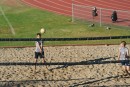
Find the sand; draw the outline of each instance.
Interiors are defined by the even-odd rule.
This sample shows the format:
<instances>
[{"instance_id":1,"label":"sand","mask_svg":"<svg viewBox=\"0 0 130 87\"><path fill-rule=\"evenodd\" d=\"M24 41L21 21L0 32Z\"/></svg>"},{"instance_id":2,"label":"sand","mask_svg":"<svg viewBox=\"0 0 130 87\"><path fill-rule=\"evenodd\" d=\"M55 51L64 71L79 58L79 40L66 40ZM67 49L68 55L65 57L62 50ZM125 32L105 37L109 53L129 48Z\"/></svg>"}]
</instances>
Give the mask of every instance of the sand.
<instances>
[{"instance_id":1,"label":"sand","mask_svg":"<svg viewBox=\"0 0 130 87\"><path fill-rule=\"evenodd\" d=\"M98 46L54 46L44 47L45 53L45 58L47 63L59 63L63 64L66 63L75 64L75 65L67 65L66 67L63 67L63 65L59 65L41 66L43 65L37 66L36 71L34 65L26 65L27 62L32 63L34 63L35 59L34 58L34 52L35 48L33 47L19 48L0 48L0 62L1 66L0 71L0 87L4 86L5 87L76 87L97 86L111 86L113 87L118 86L122 87L123 86L125 87L130 86L130 77L128 76L123 76L122 77L123 73L120 63L108 63L102 64L102 61L116 61L117 59L119 45L111 45L109 46L102 45ZM7 65L1 63L6 63L25 63L22 65ZM94 64L94 61L99 62L99 64ZM43 61L39 59L38 62L40 63ZM126 47L130 48L130 44ZM87 63L90 62L88 66ZM78 65L75 63L80 64Z\"/></svg>"}]
</instances>

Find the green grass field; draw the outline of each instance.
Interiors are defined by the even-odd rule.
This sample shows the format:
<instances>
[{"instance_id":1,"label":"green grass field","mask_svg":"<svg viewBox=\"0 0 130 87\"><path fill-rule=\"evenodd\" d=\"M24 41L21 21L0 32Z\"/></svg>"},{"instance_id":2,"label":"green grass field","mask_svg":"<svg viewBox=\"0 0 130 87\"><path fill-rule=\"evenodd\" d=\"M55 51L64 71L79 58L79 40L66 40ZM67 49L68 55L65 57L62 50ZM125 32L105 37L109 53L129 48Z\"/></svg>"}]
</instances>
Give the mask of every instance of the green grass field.
<instances>
[{"instance_id":1,"label":"green grass field","mask_svg":"<svg viewBox=\"0 0 130 87\"><path fill-rule=\"evenodd\" d=\"M12 35L10 28L5 20L3 16L0 11L0 38L33 38L35 37L37 32L39 32L41 28L45 28L46 29L46 33L41 36L44 38L54 38L59 37L57 38L71 37L69 38L78 37L86 37L105 36L117 36L122 35L120 36L126 35L130 35L130 30L126 28L112 28L111 30L107 30L103 27L101 27L98 25L95 27L88 27L89 23L81 23L83 22L73 23L71 21L71 17L60 15L50 12L39 9L32 7L26 5L18 0L13 0L15 1L14 5L12 4L7 3L7 0L1 0L1 2L0 4L7 18L8 18L14 29L16 34L14 35ZM70 44L105 44L103 43L113 44L118 43L122 40L107 40L103 41L73 41L67 42L69 41L59 42L46 42L45 45L49 45ZM127 42L130 42L130 40L127 40ZM3 42L0 43L3 44Z\"/></svg>"}]
</instances>

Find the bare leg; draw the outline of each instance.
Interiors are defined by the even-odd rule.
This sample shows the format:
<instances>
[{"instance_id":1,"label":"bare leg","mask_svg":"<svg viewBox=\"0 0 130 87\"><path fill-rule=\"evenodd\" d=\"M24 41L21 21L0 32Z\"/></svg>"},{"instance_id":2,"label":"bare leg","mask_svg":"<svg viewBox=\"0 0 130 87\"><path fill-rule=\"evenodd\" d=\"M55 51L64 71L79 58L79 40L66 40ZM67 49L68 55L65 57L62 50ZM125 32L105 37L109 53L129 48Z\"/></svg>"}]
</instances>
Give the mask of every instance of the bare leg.
<instances>
[{"instance_id":1,"label":"bare leg","mask_svg":"<svg viewBox=\"0 0 130 87\"><path fill-rule=\"evenodd\" d=\"M43 64L46 62L44 57L43 60ZM48 65L45 65L48 70L49 70L47 66Z\"/></svg>"},{"instance_id":2,"label":"bare leg","mask_svg":"<svg viewBox=\"0 0 130 87\"><path fill-rule=\"evenodd\" d=\"M126 66L127 70L127 71L129 74L130 76L130 66Z\"/></svg>"},{"instance_id":3,"label":"bare leg","mask_svg":"<svg viewBox=\"0 0 130 87\"><path fill-rule=\"evenodd\" d=\"M127 75L126 65L125 67L123 64L122 68L124 72L123 75Z\"/></svg>"},{"instance_id":4,"label":"bare leg","mask_svg":"<svg viewBox=\"0 0 130 87\"><path fill-rule=\"evenodd\" d=\"M36 71L37 60L36 58L35 65L35 69Z\"/></svg>"},{"instance_id":5,"label":"bare leg","mask_svg":"<svg viewBox=\"0 0 130 87\"><path fill-rule=\"evenodd\" d=\"M126 71L126 66L123 65L122 67L123 71Z\"/></svg>"},{"instance_id":6,"label":"bare leg","mask_svg":"<svg viewBox=\"0 0 130 87\"><path fill-rule=\"evenodd\" d=\"M45 59L43 58L42 57L43 61L43 65L45 63Z\"/></svg>"}]
</instances>

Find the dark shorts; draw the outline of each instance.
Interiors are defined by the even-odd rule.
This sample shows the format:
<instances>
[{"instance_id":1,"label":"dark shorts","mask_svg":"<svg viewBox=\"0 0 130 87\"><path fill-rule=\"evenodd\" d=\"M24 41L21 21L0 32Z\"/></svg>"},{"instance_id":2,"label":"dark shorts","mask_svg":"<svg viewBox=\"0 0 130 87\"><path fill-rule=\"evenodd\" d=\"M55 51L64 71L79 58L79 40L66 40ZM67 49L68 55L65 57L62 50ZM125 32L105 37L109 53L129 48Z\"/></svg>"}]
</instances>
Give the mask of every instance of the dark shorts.
<instances>
[{"instance_id":1,"label":"dark shorts","mask_svg":"<svg viewBox=\"0 0 130 87\"><path fill-rule=\"evenodd\" d=\"M129 60L121 60L121 64L124 66L130 66Z\"/></svg>"},{"instance_id":2,"label":"dark shorts","mask_svg":"<svg viewBox=\"0 0 130 87\"><path fill-rule=\"evenodd\" d=\"M37 60L40 56L40 58L44 58L44 50L42 53L38 52L35 52L35 57Z\"/></svg>"}]
</instances>

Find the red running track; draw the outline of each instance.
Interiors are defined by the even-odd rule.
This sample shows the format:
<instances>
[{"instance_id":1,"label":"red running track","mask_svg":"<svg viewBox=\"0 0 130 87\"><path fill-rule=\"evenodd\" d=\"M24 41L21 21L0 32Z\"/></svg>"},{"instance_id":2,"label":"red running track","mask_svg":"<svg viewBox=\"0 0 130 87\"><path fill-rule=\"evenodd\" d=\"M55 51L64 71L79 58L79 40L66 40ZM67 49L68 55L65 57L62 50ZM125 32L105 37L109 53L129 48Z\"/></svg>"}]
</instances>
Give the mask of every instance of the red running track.
<instances>
[{"instance_id":1,"label":"red running track","mask_svg":"<svg viewBox=\"0 0 130 87\"><path fill-rule=\"evenodd\" d=\"M104 8L116 10L120 10L129 11L130 13L130 0L20 0L30 5L41 9L46 10L60 14L67 15L67 16L71 16L72 14L72 1L75 4L83 5L88 6L94 6L98 8ZM120 17L119 20L121 22L116 23L119 25L129 26L130 24L130 19L129 15L125 15L121 12L118 13L120 13L119 16ZM111 21L109 17L105 17L107 18L104 18L103 22L105 22L110 23ZM106 11L104 11L104 14L107 13L106 16L110 16L111 13ZM107 15L108 14L110 15ZM98 18L97 19L98 21ZM125 19L122 19L123 18Z\"/></svg>"}]
</instances>

